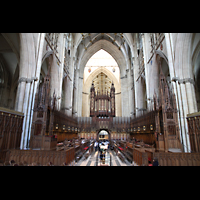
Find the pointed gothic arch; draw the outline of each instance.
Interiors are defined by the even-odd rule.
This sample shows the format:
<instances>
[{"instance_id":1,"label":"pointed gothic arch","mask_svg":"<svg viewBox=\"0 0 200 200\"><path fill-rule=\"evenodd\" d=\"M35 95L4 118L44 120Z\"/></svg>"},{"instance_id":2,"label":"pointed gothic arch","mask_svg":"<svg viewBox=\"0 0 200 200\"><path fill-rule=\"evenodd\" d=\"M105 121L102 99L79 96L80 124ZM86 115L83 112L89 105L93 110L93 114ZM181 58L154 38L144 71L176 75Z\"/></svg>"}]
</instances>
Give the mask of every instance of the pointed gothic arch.
<instances>
[{"instance_id":1,"label":"pointed gothic arch","mask_svg":"<svg viewBox=\"0 0 200 200\"><path fill-rule=\"evenodd\" d=\"M110 42L106 40L99 40L99 41L95 43L90 47L87 50L82 57L78 66L80 71L80 74L83 74L84 68L89 59L97 52L101 49L105 50L107 52L114 58L118 65L120 69L121 76L124 76L126 72L126 61L122 53L115 45Z\"/></svg>"},{"instance_id":2,"label":"pointed gothic arch","mask_svg":"<svg viewBox=\"0 0 200 200\"><path fill-rule=\"evenodd\" d=\"M115 60L120 70L120 76L125 82L123 85L122 92L125 94L127 94L128 83L129 82L125 81L127 77L127 70L126 70L128 65L127 61L124 56L122 52L112 43L104 39L102 39L96 42L86 50L83 54L83 56L77 60L77 67L79 75L79 84L78 95L77 95L82 102L83 83L82 77L83 77L84 70L85 66L88 61L95 53L101 49L102 49L109 53ZM126 99L121 99L120 103L121 105L121 111L123 106L124 109L124 112L125 114L127 109L128 111L129 101L128 103ZM77 109L78 116L81 116L82 114L82 105L80 106L78 106Z\"/></svg>"},{"instance_id":3,"label":"pointed gothic arch","mask_svg":"<svg viewBox=\"0 0 200 200\"><path fill-rule=\"evenodd\" d=\"M83 99L82 104L82 110L84 105L87 115L85 116L89 116L89 110L90 104L89 97L90 89L92 82L96 76L100 74L102 72L110 78L113 82L115 86L116 92L114 93L118 94L116 96L116 106L117 104L116 110L116 114L117 116L121 116L121 83L121 79L118 83L118 81L114 75L107 69L104 67L99 67L99 68L92 72L83 85L82 98Z\"/></svg>"}]
</instances>

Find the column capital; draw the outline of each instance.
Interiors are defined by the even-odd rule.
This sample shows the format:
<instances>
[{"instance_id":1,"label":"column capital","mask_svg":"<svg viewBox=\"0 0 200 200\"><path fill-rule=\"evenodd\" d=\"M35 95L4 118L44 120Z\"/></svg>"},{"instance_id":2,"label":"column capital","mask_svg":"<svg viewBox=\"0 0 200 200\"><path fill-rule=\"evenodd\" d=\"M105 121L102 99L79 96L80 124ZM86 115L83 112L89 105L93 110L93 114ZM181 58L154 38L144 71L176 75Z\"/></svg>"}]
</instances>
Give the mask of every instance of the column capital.
<instances>
[{"instance_id":1,"label":"column capital","mask_svg":"<svg viewBox=\"0 0 200 200\"><path fill-rule=\"evenodd\" d=\"M27 78L26 83L32 83L33 79L32 81L32 78Z\"/></svg>"},{"instance_id":2,"label":"column capital","mask_svg":"<svg viewBox=\"0 0 200 200\"><path fill-rule=\"evenodd\" d=\"M38 79L38 77L27 78L25 77L20 77L18 80L18 84L22 82L31 83L34 81L37 81Z\"/></svg>"},{"instance_id":3,"label":"column capital","mask_svg":"<svg viewBox=\"0 0 200 200\"><path fill-rule=\"evenodd\" d=\"M174 82L175 82L179 80L179 78L178 77L174 77L170 80Z\"/></svg>"},{"instance_id":4,"label":"column capital","mask_svg":"<svg viewBox=\"0 0 200 200\"><path fill-rule=\"evenodd\" d=\"M194 85L195 85L194 79L190 78L185 78L185 83L189 82L190 83Z\"/></svg>"},{"instance_id":5,"label":"column capital","mask_svg":"<svg viewBox=\"0 0 200 200\"><path fill-rule=\"evenodd\" d=\"M18 84L22 82L26 82L27 80L27 78L25 77L20 77L18 80Z\"/></svg>"},{"instance_id":6,"label":"column capital","mask_svg":"<svg viewBox=\"0 0 200 200\"><path fill-rule=\"evenodd\" d=\"M195 83L193 79L191 78L186 78L182 79L179 79L178 82L180 84L185 84L189 82L190 83L194 85L195 85Z\"/></svg>"},{"instance_id":7,"label":"column capital","mask_svg":"<svg viewBox=\"0 0 200 200\"><path fill-rule=\"evenodd\" d=\"M72 109L71 105L70 107L64 107L63 110L71 110Z\"/></svg>"},{"instance_id":8,"label":"column capital","mask_svg":"<svg viewBox=\"0 0 200 200\"><path fill-rule=\"evenodd\" d=\"M179 84L184 84L189 82L190 83L194 85L195 85L194 79L190 78L185 78L181 79L178 77L174 77L170 80L174 82L178 81Z\"/></svg>"},{"instance_id":9,"label":"column capital","mask_svg":"<svg viewBox=\"0 0 200 200\"><path fill-rule=\"evenodd\" d=\"M38 77L32 77L31 80L34 81L38 81L39 80Z\"/></svg>"}]
</instances>

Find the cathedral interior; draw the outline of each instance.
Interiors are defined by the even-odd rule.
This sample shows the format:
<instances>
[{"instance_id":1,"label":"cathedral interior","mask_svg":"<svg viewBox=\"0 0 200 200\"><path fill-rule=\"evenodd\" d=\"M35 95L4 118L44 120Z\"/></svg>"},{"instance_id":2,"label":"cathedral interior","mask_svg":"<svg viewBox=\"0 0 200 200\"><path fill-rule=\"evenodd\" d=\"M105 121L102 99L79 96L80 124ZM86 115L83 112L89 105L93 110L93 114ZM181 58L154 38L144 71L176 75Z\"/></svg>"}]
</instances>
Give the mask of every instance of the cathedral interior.
<instances>
[{"instance_id":1,"label":"cathedral interior","mask_svg":"<svg viewBox=\"0 0 200 200\"><path fill-rule=\"evenodd\" d=\"M7 166L155 166L200 166L200 88L199 84L200 78L200 33L0 33L0 166Z\"/></svg>"}]
</instances>

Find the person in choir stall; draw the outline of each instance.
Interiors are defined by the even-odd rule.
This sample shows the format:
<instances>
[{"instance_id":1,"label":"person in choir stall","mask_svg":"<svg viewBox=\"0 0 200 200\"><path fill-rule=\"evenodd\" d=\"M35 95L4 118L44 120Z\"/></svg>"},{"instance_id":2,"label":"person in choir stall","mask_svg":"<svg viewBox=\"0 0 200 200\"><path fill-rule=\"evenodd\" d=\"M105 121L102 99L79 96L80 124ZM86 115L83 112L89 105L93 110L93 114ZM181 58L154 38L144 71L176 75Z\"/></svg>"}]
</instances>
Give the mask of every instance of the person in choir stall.
<instances>
[{"instance_id":1,"label":"person in choir stall","mask_svg":"<svg viewBox=\"0 0 200 200\"><path fill-rule=\"evenodd\" d=\"M95 150L96 153L98 146L98 142L96 140L94 144Z\"/></svg>"},{"instance_id":2,"label":"person in choir stall","mask_svg":"<svg viewBox=\"0 0 200 200\"><path fill-rule=\"evenodd\" d=\"M103 158L103 154L101 150L100 152L100 158L102 161Z\"/></svg>"},{"instance_id":3,"label":"person in choir stall","mask_svg":"<svg viewBox=\"0 0 200 200\"><path fill-rule=\"evenodd\" d=\"M159 159L155 158L153 160L153 166L159 166L158 160Z\"/></svg>"},{"instance_id":4,"label":"person in choir stall","mask_svg":"<svg viewBox=\"0 0 200 200\"><path fill-rule=\"evenodd\" d=\"M156 142L154 140L153 145L153 147L156 148Z\"/></svg>"},{"instance_id":5,"label":"person in choir stall","mask_svg":"<svg viewBox=\"0 0 200 200\"><path fill-rule=\"evenodd\" d=\"M101 143L102 142L99 142L98 145L98 151L102 150L100 149Z\"/></svg>"},{"instance_id":6,"label":"person in choir stall","mask_svg":"<svg viewBox=\"0 0 200 200\"><path fill-rule=\"evenodd\" d=\"M151 162L151 158L148 158L148 166L153 166Z\"/></svg>"},{"instance_id":7,"label":"person in choir stall","mask_svg":"<svg viewBox=\"0 0 200 200\"><path fill-rule=\"evenodd\" d=\"M15 164L15 161L13 160L11 160L10 163L11 166Z\"/></svg>"},{"instance_id":8,"label":"person in choir stall","mask_svg":"<svg viewBox=\"0 0 200 200\"><path fill-rule=\"evenodd\" d=\"M103 141L100 145L100 152L102 152L104 148L104 144Z\"/></svg>"},{"instance_id":9,"label":"person in choir stall","mask_svg":"<svg viewBox=\"0 0 200 200\"><path fill-rule=\"evenodd\" d=\"M64 149L67 145L67 140L65 139L63 143L64 145Z\"/></svg>"}]
</instances>

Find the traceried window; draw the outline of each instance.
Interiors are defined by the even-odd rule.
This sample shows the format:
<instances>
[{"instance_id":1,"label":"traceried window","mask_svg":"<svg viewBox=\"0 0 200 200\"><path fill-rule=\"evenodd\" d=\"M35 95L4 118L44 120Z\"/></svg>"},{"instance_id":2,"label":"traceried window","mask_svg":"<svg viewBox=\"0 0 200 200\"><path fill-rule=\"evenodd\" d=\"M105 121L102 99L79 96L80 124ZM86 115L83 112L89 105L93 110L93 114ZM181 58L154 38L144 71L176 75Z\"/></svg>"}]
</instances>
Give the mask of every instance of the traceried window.
<instances>
[{"instance_id":1,"label":"traceried window","mask_svg":"<svg viewBox=\"0 0 200 200\"><path fill-rule=\"evenodd\" d=\"M4 73L2 65L0 63L0 84L4 84Z\"/></svg>"},{"instance_id":2,"label":"traceried window","mask_svg":"<svg viewBox=\"0 0 200 200\"><path fill-rule=\"evenodd\" d=\"M0 107L2 104L3 95L4 87L4 81L5 83L4 76L4 71L2 66L0 62Z\"/></svg>"}]
</instances>

